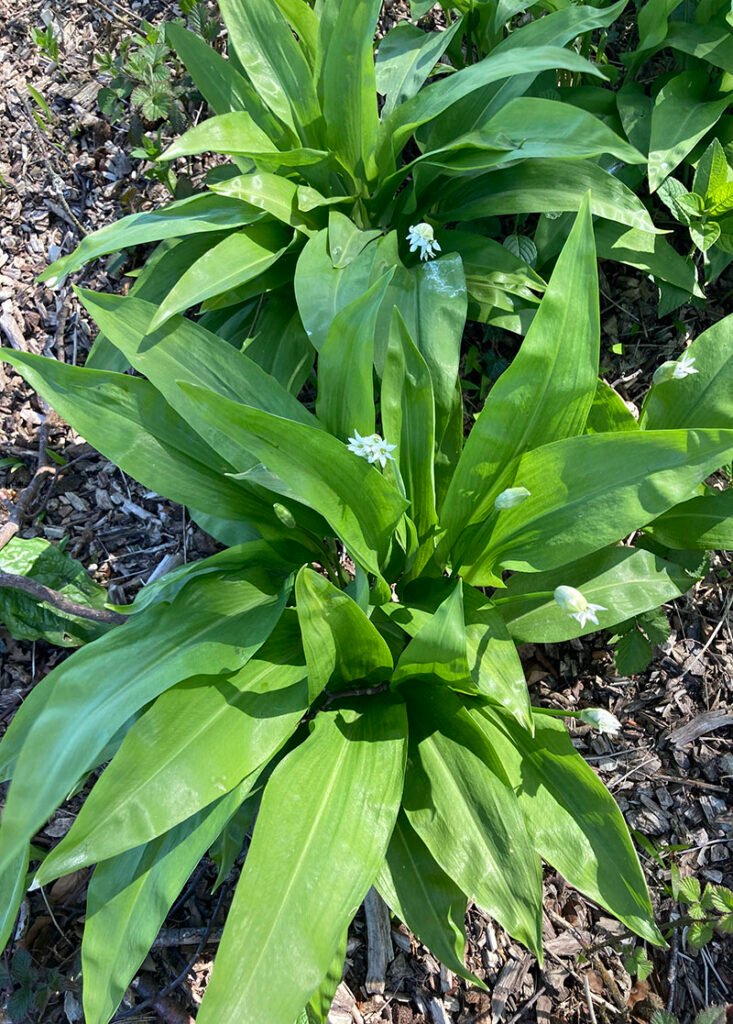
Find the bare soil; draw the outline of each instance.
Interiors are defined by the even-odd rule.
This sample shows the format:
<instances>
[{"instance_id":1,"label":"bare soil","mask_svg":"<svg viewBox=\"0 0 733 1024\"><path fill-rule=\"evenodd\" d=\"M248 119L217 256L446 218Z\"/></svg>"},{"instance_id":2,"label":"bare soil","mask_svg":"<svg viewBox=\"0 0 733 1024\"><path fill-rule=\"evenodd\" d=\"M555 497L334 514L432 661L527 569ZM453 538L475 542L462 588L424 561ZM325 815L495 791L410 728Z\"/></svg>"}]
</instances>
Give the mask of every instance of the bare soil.
<instances>
[{"instance_id":1,"label":"bare soil","mask_svg":"<svg viewBox=\"0 0 733 1024\"><path fill-rule=\"evenodd\" d=\"M396 1024L471 1024L481 1022L647 1021L656 1008L670 1005L685 1023L704 1005L730 1003L733 986L733 942L717 936L701 954L692 955L669 890L670 866L675 862L683 875L733 886L731 779L733 775L733 659L731 558L716 555L706 579L668 609L673 632L647 672L629 679L618 676L606 635L566 644L523 648L522 655L534 703L571 710L586 706L606 706L624 722L623 734L613 741L581 726L573 733L576 744L614 794L640 841L639 849L660 921L672 928L669 949L648 951L654 970L643 983L630 976L622 961L634 944L624 929L548 870L545 887L545 963L540 965L474 906L468 914L469 966L488 985L488 995L451 976L398 922L392 922L390 958L382 993L366 991L368 937L362 911L351 929L345 975L330 1017L333 1023L392 1021ZM179 12L169 0L70 0L65 4L26 0L0 0L0 340L3 345L82 365L94 335L69 285L54 293L34 281L50 260L75 245L83 233L165 198L162 187L143 178L139 161L132 159L125 124L112 128L97 110L94 53L113 47L145 17L152 20ZM128 479L48 410L18 376L0 363L0 459L12 457L21 464L0 469L0 529L41 462L49 471L22 520L20 535L62 540L119 603L128 600L153 573L214 551L212 542L188 521L184 511ZM212 898L213 868L205 861L189 882L137 977L117 1019L190 1024L203 993L236 877ZM604 374L631 402L639 399L656 365L681 349L685 335L694 336L731 309L723 281L702 310L689 307L659 322L654 286L642 276L608 264L603 280ZM87 874L82 871L28 896L5 966L27 951L36 1007L14 1022L80 1022L80 946ZM45 644L15 641L0 627L0 725L7 724L28 692L67 653ZM88 268L77 282L96 289L123 290L120 264L112 261ZM53 65L32 41L31 30L50 17L59 26L61 58ZM37 837L48 848L69 829L76 807L72 802ZM53 110L43 129L35 120L29 82ZM402 0L385 5L384 29L402 14ZM9 986L0 995L0 1024L9 1024ZM610 344L624 343L622 356L611 354Z\"/></svg>"}]
</instances>

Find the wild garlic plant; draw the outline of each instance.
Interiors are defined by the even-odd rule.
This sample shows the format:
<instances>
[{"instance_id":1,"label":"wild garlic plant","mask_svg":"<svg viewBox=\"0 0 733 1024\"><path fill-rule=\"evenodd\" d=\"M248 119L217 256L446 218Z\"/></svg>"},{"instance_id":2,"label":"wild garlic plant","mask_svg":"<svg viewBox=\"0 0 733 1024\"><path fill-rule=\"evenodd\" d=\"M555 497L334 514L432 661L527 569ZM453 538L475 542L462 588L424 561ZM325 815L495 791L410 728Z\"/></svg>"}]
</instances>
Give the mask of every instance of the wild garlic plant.
<instances>
[{"instance_id":1,"label":"wild garlic plant","mask_svg":"<svg viewBox=\"0 0 733 1024\"><path fill-rule=\"evenodd\" d=\"M336 220L307 241L295 276L298 311L317 359L317 392L311 408L294 397L288 348L273 347L268 368L202 325L174 313L159 325L159 307L141 297L79 293L87 310L136 376L2 350L3 357L87 440L143 485L184 505L227 548L144 587L117 626L61 663L26 697L0 747L0 769L11 782L0 828L3 941L9 935L25 886L33 836L69 794L95 779L70 831L33 871L39 884L93 864L82 948L83 1001L86 1024L108 1023L187 879L207 850L225 878L255 825L198 1020L202 1024L323 1023L343 965L348 925L371 886L448 967L478 985L464 964L464 911L472 899L542 959L542 863L550 864L580 891L649 943L663 943L629 832L612 797L575 748L558 714L532 705L516 645L569 640L646 613L692 586L685 550L733 544L731 492L706 489L708 476L733 458L733 316L712 327L687 349L696 373L668 374L652 386L638 422L598 373L600 329L591 206L586 198L517 356L497 382L465 438L458 363L468 301L461 259L449 254L403 265L395 235L374 237ZM624 727L608 709L584 709L581 720L612 735Z\"/></svg>"},{"instance_id":2,"label":"wild garlic plant","mask_svg":"<svg viewBox=\"0 0 733 1024\"><path fill-rule=\"evenodd\" d=\"M408 252L431 253L458 253L464 263L472 318L524 334L546 284L545 278L504 241L499 218L538 213L574 215L590 189L601 255L643 267L676 287L692 290L695 276L655 226L642 201L622 182L618 169L646 165L646 157L606 121L577 103L544 95L565 75L582 85L604 80L604 70L574 50L575 38L612 24L627 0L603 8L574 3L514 30L475 65L458 67L445 54L461 25L458 18L447 31L424 32L407 22L396 27L374 48L380 0L328 0L313 7L303 0L222 0L220 7L228 32L228 60L180 24L169 24L166 35L214 114L186 132L160 158L164 165L207 153L225 159L210 168L200 193L152 211L134 214L85 237L75 251L54 263L42 278L51 286L102 255L154 242L161 243L134 282L135 295L157 305L154 327L187 310L200 310L203 327L237 342L272 323L297 322L298 302L293 291L293 269L310 242L322 231L350 223L366 234L396 232L393 251L382 250L388 266L397 268ZM99 368L124 369L121 355L101 336L89 363ZM570 228L563 220L544 242L543 273L547 274ZM353 253L345 247L336 261L346 267ZM343 244L354 244L347 227Z\"/></svg>"}]
</instances>

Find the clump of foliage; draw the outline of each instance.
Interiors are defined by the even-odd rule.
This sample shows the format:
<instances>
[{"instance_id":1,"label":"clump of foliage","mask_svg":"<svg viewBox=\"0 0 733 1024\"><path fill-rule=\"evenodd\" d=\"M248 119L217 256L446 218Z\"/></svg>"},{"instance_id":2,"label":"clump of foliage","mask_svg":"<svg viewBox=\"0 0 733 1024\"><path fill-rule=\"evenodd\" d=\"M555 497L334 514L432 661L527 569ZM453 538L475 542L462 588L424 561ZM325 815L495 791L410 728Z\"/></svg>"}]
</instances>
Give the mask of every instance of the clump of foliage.
<instances>
[{"instance_id":1,"label":"clump of foliage","mask_svg":"<svg viewBox=\"0 0 733 1024\"><path fill-rule=\"evenodd\" d=\"M705 487L710 475L733 459L733 316L716 324L657 372L638 420L599 375L598 237L621 239L624 260L636 244L657 266L678 267L640 200L597 159L610 155L634 165L646 159L600 119L572 104L532 95L539 74L597 76L598 69L566 44L611 21L622 8L567 7L513 31L475 64L441 66L451 32L388 35L373 58L378 2L221 0L230 40L229 60L179 24L166 33L216 115L186 132L163 156L213 152L233 159L210 172L204 192L93 233L44 275L52 283L106 252L158 242L127 297L78 292L101 332L86 368L3 349L3 355L80 434L140 483L181 504L225 549L144 587L117 625L57 666L24 702L0 747L0 771L11 783L0 829L1 939L7 939L23 893L33 834L88 774L107 764L66 836L37 869L39 883L93 864L82 952L86 1024L108 1023L187 878L208 850L225 876L256 824L199 1018L200 1024L323 1022L344 961L348 924L371 886L451 970L479 984L465 968L464 912L471 898L541 958L542 861L649 943L663 944L630 835L614 800L579 754L558 714L531 704L516 644L566 641L600 629L636 630L651 644L655 610L694 585L705 549L733 546L732 493ZM466 317L511 323L524 337L513 362L494 378L476 418L466 415L459 374ZM541 211L574 215L545 238L543 277L529 265L529 248L493 238L492 218ZM610 734L621 726L605 708L575 714Z\"/></svg>"},{"instance_id":2,"label":"clump of foliage","mask_svg":"<svg viewBox=\"0 0 733 1024\"><path fill-rule=\"evenodd\" d=\"M727 1018L725 1006L711 1006L698 1012L694 1019L694 1024L726 1024ZM657 1010L651 1018L651 1024L680 1024L679 1018L673 1013L662 1010Z\"/></svg>"},{"instance_id":3,"label":"clump of foliage","mask_svg":"<svg viewBox=\"0 0 733 1024\"><path fill-rule=\"evenodd\" d=\"M673 897L686 907L686 943L693 952L698 952L712 940L715 930L724 935L733 934L733 891L723 885L707 883L703 892L698 879L692 876L681 877L678 868L673 864L671 879Z\"/></svg>"}]
</instances>

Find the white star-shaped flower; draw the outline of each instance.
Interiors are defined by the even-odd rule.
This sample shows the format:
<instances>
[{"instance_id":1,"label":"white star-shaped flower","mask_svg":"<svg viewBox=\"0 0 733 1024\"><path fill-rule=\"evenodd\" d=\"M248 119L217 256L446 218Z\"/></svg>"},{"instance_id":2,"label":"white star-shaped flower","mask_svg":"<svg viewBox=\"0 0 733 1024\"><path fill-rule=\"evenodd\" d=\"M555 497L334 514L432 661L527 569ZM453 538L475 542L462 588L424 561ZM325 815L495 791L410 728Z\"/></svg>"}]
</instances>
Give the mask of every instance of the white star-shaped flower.
<instances>
[{"instance_id":1,"label":"white star-shaped flower","mask_svg":"<svg viewBox=\"0 0 733 1024\"><path fill-rule=\"evenodd\" d=\"M394 457L391 453L396 449L396 445L390 444L377 433L362 437L355 428L353 437L349 437L348 450L360 457L366 458L370 464L379 463L383 469L389 459L394 461Z\"/></svg>"},{"instance_id":2,"label":"white star-shaped flower","mask_svg":"<svg viewBox=\"0 0 733 1024\"><path fill-rule=\"evenodd\" d=\"M699 372L694 366L695 359L687 353L683 353L679 360L670 360L663 363L658 367L653 376L653 383L658 384L670 380L679 380Z\"/></svg>"},{"instance_id":3,"label":"white star-shaped flower","mask_svg":"<svg viewBox=\"0 0 733 1024\"><path fill-rule=\"evenodd\" d=\"M436 253L441 251L441 247L434 236L434 231L431 225L425 222L421 222L417 224L410 226L407 236L407 240L410 245L410 253L420 249L420 259L424 261L433 257Z\"/></svg>"},{"instance_id":4,"label":"white star-shaped flower","mask_svg":"<svg viewBox=\"0 0 733 1024\"><path fill-rule=\"evenodd\" d=\"M359 434L358 430L354 429L354 436L349 437L348 450L353 453L361 457L367 458L371 451L372 435L368 435L364 437Z\"/></svg>"},{"instance_id":5,"label":"white star-shaped flower","mask_svg":"<svg viewBox=\"0 0 733 1024\"><path fill-rule=\"evenodd\" d=\"M698 370L694 368L695 359L685 352L676 363L673 375L673 379L682 379L690 375L698 373Z\"/></svg>"},{"instance_id":6,"label":"white star-shaped flower","mask_svg":"<svg viewBox=\"0 0 733 1024\"><path fill-rule=\"evenodd\" d=\"M578 717L583 721L595 728L600 732L615 736L621 729L621 724L614 714L604 709L598 708L591 708L582 710Z\"/></svg>"},{"instance_id":7,"label":"white star-shaped flower","mask_svg":"<svg viewBox=\"0 0 733 1024\"><path fill-rule=\"evenodd\" d=\"M558 586L554 592L554 599L564 612L577 620L583 629L589 621L599 626L596 612L608 610L603 606L590 603L580 591L575 588L567 586Z\"/></svg>"}]
</instances>

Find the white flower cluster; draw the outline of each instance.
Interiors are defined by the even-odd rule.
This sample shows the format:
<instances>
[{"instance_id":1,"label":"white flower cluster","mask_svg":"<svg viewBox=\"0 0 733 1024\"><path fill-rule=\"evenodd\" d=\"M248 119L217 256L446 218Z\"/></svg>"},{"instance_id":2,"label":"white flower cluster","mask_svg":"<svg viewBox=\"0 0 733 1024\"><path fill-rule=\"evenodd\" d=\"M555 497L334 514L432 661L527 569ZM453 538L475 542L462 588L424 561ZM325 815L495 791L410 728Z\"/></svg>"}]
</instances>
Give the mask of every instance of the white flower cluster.
<instances>
[{"instance_id":1,"label":"white flower cluster","mask_svg":"<svg viewBox=\"0 0 733 1024\"><path fill-rule=\"evenodd\" d=\"M355 428L353 436L349 437L348 450L358 456L366 458L368 462L373 464L377 462L384 468L388 460L394 461L394 457L391 453L396 449L396 445L390 444L377 433L365 436L361 436Z\"/></svg>"},{"instance_id":2,"label":"white flower cluster","mask_svg":"<svg viewBox=\"0 0 733 1024\"><path fill-rule=\"evenodd\" d=\"M410 252L414 252L420 249L420 259L424 261L433 257L436 253L441 251L441 247L435 238L433 229L431 225L424 222L410 226L406 237L410 245Z\"/></svg>"},{"instance_id":3,"label":"white flower cluster","mask_svg":"<svg viewBox=\"0 0 733 1024\"><path fill-rule=\"evenodd\" d=\"M554 592L554 599L564 611L579 622L583 629L588 621L599 625L596 612L608 610L603 606L589 603L583 594L575 588L568 586L558 586Z\"/></svg>"},{"instance_id":4,"label":"white flower cluster","mask_svg":"<svg viewBox=\"0 0 733 1024\"><path fill-rule=\"evenodd\" d=\"M694 366L695 359L685 352L678 361L673 360L667 361L658 367L653 376L653 383L658 384L670 380L679 380L699 372Z\"/></svg>"}]
</instances>

